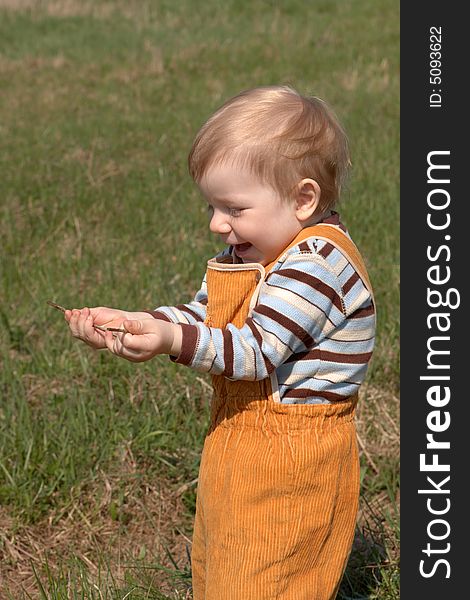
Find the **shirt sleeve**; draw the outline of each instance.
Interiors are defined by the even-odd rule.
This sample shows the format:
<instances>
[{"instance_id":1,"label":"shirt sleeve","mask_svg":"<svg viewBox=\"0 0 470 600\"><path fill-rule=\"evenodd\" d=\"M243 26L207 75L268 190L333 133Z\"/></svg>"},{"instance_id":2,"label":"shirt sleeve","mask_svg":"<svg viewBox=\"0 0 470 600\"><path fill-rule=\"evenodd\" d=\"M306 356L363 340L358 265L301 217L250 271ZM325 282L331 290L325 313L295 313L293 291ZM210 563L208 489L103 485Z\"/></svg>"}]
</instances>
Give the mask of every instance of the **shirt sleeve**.
<instances>
[{"instance_id":1,"label":"shirt sleeve","mask_svg":"<svg viewBox=\"0 0 470 600\"><path fill-rule=\"evenodd\" d=\"M299 252L287 256L284 262L268 276L262 287L257 305L240 329L229 323L225 329L207 327L204 323L182 324L183 336L182 351L175 361L201 371L238 380L257 380L266 378L275 369L295 354L309 351L345 319L345 311L341 286L331 267L321 255Z\"/></svg>"}]
</instances>

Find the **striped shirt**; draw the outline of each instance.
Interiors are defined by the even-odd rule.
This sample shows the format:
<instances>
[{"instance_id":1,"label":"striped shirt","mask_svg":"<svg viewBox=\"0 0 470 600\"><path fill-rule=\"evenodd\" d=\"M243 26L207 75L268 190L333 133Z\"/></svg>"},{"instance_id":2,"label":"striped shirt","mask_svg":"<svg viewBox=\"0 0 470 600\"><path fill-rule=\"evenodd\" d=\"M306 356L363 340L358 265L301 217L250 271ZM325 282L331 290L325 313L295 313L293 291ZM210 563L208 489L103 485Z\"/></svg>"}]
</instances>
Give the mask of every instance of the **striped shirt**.
<instances>
[{"instance_id":1,"label":"striped shirt","mask_svg":"<svg viewBox=\"0 0 470 600\"><path fill-rule=\"evenodd\" d=\"M356 393L365 376L374 345L375 331L375 313L371 296L353 267L341 252L329 242L311 237L286 251L273 267L262 284L257 304L240 329L229 323L223 330L204 325L207 302L206 278L192 302L174 307L160 307L152 313L155 317L182 324L183 334L182 351L175 361L191 367L196 370L239 380L259 380L276 375L280 401L284 403L329 403L343 400ZM341 224L335 212L325 223ZM228 258L233 253L230 246L218 256Z\"/></svg>"}]
</instances>

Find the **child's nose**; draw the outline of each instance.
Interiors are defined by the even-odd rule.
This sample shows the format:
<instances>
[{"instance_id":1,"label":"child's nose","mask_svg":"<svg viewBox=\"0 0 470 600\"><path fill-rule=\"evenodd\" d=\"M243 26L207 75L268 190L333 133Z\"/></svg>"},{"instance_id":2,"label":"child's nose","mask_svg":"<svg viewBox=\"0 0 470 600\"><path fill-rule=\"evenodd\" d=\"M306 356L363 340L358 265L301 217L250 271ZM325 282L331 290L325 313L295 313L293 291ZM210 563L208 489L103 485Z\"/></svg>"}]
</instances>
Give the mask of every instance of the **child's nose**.
<instances>
[{"instance_id":1,"label":"child's nose","mask_svg":"<svg viewBox=\"0 0 470 600\"><path fill-rule=\"evenodd\" d=\"M231 230L231 226L226 216L222 212L215 210L211 218L209 226L212 233L219 234L228 234Z\"/></svg>"}]
</instances>

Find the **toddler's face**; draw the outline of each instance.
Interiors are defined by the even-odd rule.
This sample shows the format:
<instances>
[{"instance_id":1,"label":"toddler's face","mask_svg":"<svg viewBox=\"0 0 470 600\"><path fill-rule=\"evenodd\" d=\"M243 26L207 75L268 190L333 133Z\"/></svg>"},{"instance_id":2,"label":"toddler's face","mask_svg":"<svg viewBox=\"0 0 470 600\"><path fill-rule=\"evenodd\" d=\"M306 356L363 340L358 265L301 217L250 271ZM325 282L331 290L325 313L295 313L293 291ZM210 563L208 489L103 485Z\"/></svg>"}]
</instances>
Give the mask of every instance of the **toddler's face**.
<instances>
[{"instance_id":1,"label":"toddler's face","mask_svg":"<svg viewBox=\"0 0 470 600\"><path fill-rule=\"evenodd\" d=\"M296 202L282 201L276 191L248 171L229 164L211 166L200 183L200 187L208 203L210 218L210 230L219 235L224 244L234 246L235 253L244 263L255 262L266 265L273 261L301 230L302 226L296 216Z\"/></svg>"}]
</instances>

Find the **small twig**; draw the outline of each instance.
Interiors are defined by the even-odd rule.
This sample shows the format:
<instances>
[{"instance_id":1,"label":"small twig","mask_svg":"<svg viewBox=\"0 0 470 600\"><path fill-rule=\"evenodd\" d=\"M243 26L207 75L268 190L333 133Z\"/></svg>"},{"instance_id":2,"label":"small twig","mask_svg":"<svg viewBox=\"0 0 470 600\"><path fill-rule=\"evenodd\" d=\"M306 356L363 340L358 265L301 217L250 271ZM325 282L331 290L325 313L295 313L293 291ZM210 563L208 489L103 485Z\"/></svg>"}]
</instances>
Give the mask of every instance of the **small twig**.
<instances>
[{"instance_id":1,"label":"small twig","mask_svg":"<svg viewBox=\"0 0 470 600\"><path fill-rule=\"evenodd\" d=\"M196 478L191 481L185 483L178 488L175 492L176 497L178 497L185 493L188 490L194 486L198 483L198 478Z\"/></svg>"},{"instance_id":2,"label":"small twig","mask_svg":"<svg viewBox=\"0 0 470 600\"><path fill-rule=\"evenodd\" d=\"M127 331L126 330L122 328L118 328L108 327L97 325L94 324L93 327L100 330L104 331L119 332L123 333L127 333Z\"/></svg>"},{"instance_id":3,"label":"small twig","mask_svg":"<svg viewBox=\"0 0 470 600\"><path fill-rule=\"evenodd\" d=\"M94 324L93 323L93 327L100 330L105 331L117 332L126 333L126 330L122 328L107 327ZM65 313L66 310L70 310L63 307L52 301L48 300L47 304L56 309L64 313Z\"/></svg>"},{"instance_id":4,"label":"small twig","mask_svg":"<svg viewBox=\"0 0 470 600\"><path fill-rule=\"evenodd\" d=\"M47 300L47 304L65 313L66 309L63 307L53 302L54 301Z\"/></svg>"}]
</instances>

